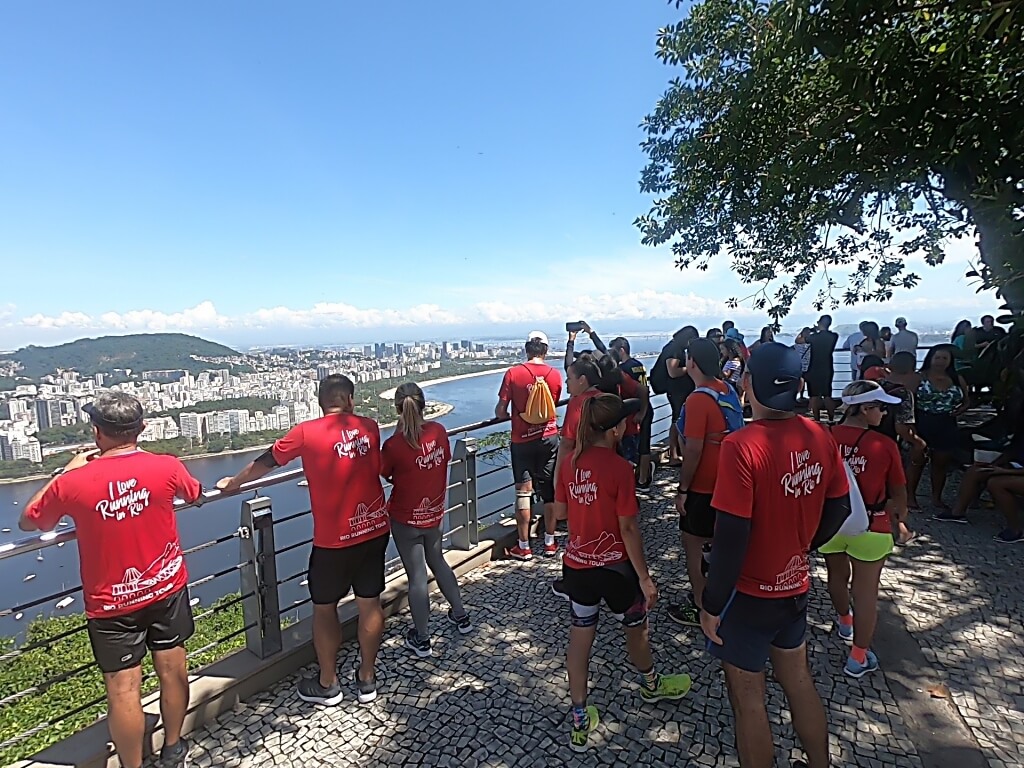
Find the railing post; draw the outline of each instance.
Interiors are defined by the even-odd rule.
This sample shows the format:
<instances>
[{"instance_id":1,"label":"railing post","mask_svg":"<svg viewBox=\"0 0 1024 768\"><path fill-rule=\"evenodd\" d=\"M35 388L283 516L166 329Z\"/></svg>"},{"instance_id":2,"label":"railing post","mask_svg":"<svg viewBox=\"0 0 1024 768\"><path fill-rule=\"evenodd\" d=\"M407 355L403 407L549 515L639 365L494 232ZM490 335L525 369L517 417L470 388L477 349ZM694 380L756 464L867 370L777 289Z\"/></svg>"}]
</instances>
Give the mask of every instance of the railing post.
<instances>
[{"instance_id":1,"label":"railing post","mask_svg":"<svg viewBox=\"0 0 1024 768\"><path fill-rule=\"evenodd\" d=\"M257 497L243 502L239 529L241 558L241 589L243 595L251 595L243 600L243 619L246 626L246 648L261 658L266 658L282 650L282 640L272 506L268 497Z\"/></svg>"},{"instance_id":2,"label":"railing post","mask_svg":"<svg viewBox=\"0 0 1024 768\"><path fill-rule=\"evenodd\" d=\"M451 537L452 546L462 550L469 550L478 544L479 538L477 508L477 483L476 460L477 445L475 438L462 438L457 441L453 455L454 465L451 472L450 484L454 486L449 493L449 529L454 531Z\"/></svg>"}]
</instances>

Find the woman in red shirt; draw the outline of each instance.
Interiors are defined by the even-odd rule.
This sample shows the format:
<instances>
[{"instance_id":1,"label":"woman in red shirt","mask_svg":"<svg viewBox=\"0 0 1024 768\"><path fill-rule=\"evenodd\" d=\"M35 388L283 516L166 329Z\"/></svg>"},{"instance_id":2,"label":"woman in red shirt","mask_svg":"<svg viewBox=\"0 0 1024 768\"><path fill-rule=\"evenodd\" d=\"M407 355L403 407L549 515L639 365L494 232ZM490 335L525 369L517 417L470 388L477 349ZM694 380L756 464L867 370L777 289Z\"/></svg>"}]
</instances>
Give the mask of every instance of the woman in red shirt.
<instances>
[{"instance_id":1,"label":"woman in red shirt","mask_svg":"<svg viewBox=\"0 0 1024 768\"><path fill-rule=\"evenodd\" d=\"M869 530L854 536L839 534L818 549L825 557L828 574L828 590L837 614L836 623L839 636L853 646L843 671L850 677L859 678L878 669L878 660L870 648L877 621L877 603L880 574L893 547L893 519L904 519L907 508L907 486L900 453L895 441L871 428L880 425L887 406L896 406L901 402L899 398L888 394L874 381L854 381L843 390L842 401L847 407L842 423L832 430L841 455L854 476L868 514ZM852 596L856 614L851 609L851 569L852 573Z\"/></svg>"},{"instance_id":2,"label":"woman in red shirt","mask_svg":"<svg viewBox=\"0 0 1024 768\"><path fill-rule=\"evenodd\" d=\"M442 526L445 514L449 463L451 455L447 432L441 424L424 420L425 399L421 388L414 383L405 383L396 389L395 406L399 416L395 433L383 443L381 475L391 482L392 490L388 505L393 537L407 574L409 585L409 602L414 624L405 635L405 645L419 657L432 656L429 629L428 566L449 604L448 619L464 635L472 630L472 624L462 603L457 579L441 552Z\"/></svg>"},{"instance_id":3,"label":"woman in red shirt","mask_svg":"<svg viewBox=\"0 0 1024 768\"><path fill-rule=\"evenodd\" d=\"M629 658L641 676L640 697L645 702L682 698L690 690L691 678L686 674L660 676L655 670L648 637L647 615L657 599L657 589L647 568L636 518L638 509L632 465L616 453L616 446L626 430L625 420L641 410L640 400L623 401L615 395L599 394L582 400L579 424L573 454L564 461L556 481L555 508L568 516L570 537L563 559L562 583L570 601L571 626L567 660L572 709L571 748L578 751L586 750L589 734L599 723L597 708L587 704L589 662L602 599L625 630Z\"/></svg>"}]
</instances>

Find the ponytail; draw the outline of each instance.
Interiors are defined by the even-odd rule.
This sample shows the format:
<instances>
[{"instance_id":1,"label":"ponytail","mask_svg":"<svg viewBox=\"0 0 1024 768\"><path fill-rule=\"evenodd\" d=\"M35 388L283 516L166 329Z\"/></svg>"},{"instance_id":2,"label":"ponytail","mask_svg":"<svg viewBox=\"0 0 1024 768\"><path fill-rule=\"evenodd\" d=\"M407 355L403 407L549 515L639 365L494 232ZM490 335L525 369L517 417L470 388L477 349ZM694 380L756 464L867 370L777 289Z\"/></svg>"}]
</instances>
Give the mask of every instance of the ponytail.
<instances>
[{"instance_id":1,"label":"ponytail","mask_svg":"<svg viewBox=\"0 0 1024 768\"><path fill-rule=\"evenodd\" d=\"M420 387L414 383L410 382L397 387L395 394L395 406L399 413L397 429L412 448L418 450L421 446L421 440L425 421L424 419L425 401L423 393Z\"/></svg>"},{"instance_id":2,"label":"ponytail","mask_svg":"<svg viewBox=\"0 0 1024 768\"><path fill-rule=\"evenodd\" d=\"M618 396L609 394L601 394L583 399L581 407L580 422L572 458L572 468L576 468L577 461L584 451L596 444L606 434L606 430L599 429L598 424L606 423L610 419L614 419L616 414L620 413L622 402Z\"/></svg>"}]
</instances>

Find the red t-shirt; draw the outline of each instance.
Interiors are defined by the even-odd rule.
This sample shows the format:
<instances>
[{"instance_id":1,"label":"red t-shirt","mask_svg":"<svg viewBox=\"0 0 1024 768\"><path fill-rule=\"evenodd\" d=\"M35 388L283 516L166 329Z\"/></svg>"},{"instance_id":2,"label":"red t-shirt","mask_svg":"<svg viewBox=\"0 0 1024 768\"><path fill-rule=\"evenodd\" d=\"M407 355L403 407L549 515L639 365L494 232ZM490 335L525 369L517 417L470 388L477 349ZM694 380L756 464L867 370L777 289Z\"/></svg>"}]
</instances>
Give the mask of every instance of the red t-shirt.
<instances>
[{"instance_id":1,"label":"red t-shirt","mask_svg":"<svg viewBox=\"0 0 1024 768\"><path fill-rule=\"evenodd\" d=\"M513 366L505 373L499 391L499 399L511 403L511 441L515 443L528 442L557 435L558 431L556 418L552 418L547 424L536 425L528 423L521 418L521 413L525 410L528 399L538 377L544 377L555 403L560 400L562 389L562 379L558 371L546 364L528 362Z\"/></svg>"},{"instance_id":2,"label":"red t-shirt","mask_svg":"<svg viewBox=\"0 0 1024 768\"><path fill-rule=\"evenodd\" d=\"M564 439L576 440L579 428L582 406L586 399L602 394L599 390L591 388L578 395L571 398L566 407L561 433L561 437Z\"/></svg>"},{"instance_id":3,"label":"red t-shirt","mask_svg":"<svg viewBox=\"0 0 1024 768\"><path fill-rule=\"evenodd\" d=\"M785 597L805 593L809 588L808 549L821 520L825 499L843 497L849 489L836 444L827 429L803 417L792 417L787 419L754 421L743 429L728 435L722 444L712 505L716 510L751 520L749 545L736 588L741 593L761 597Z\"/></svg>"},{"instance_id":4,"label":"red t-shirt","mask_svg":"<svg viewBox=\"0 0 1024 768\"><path fill-rule=\"evenodd\" d=\"M25 516L43 530L52 530L65 514L75 521L86 615L90 618L107 618L130 614L176 593L186 586L188 578L177 529L173 501L175 496L191 503L199 497L202 488L177 457L138 451L98 457L84 466L57 477L37 502L26 509Z\"/></svg>"},{"instance_id":5,"label":"red t-shirt","mask_svg":"<svg viewBox=\"0 0 1024 768\"><path fill-rule=\"evenodd\" d=\"M444 518L448 479L448 464L451 457L450 444L445 427L435 422L426 422L423 427L419 449L413 448L401 433L396 432L383 444L381 475L391 481L393 486L388 506L389 517L394 521L415 527L430 528L438 526Z\"/></svg>"},{"instance_id":6,"label":"red t-shirt","mask_svg":"<svg viewBox=\"0 0 1024 768\"><path fill-rule=\"evenodd\" d=\"M373 420L350 413L337 413L297 424L273 445L273 455L279 466L301 457L308 485L314 529L312 545L324 548L342 548L352 546L384 534L390 529L381 478L380 433L378 424Z\"/></svg>"},{"instance_id":7,"label":"red t-shirt","mask_svg":"<svg viewBox=\"0 0 1024 768\"><path fill-rule=\"evenodd\" d=\"M619 526L619 517L636 517L638 511L633 466L609 448L591 447L582 453L574 467L570 457L562 462L555 492L556 503L566 503L570 536L562 562L572 568L583 569L607 566L629 560Z\"/></svg>"},{"instance_id":8,"label":"red t-shirt","mask_svg":"<svg viewBox=\"0 0 1024 768\"><path fill-rule=\"evenodd\" d=\"M866 505L870 507L883 505L889 498L888 488L907 484L897 443L883 434L875 431L840 425L833 428L832 433L839 447L841 456L850 466ZM869 510L871 532L892 533L891 521L887 510Z\"/></svg>"},{"instance_id":9,"label":"red t-shirt","mask_svg":"<svg viewBox=\"0 0 1024 768\"><path fill-rule=\"evenodd\" d=\"M636 380L623 373L621 382L618 388L620 399L640 398L640 386ZM627 426L624 435L627 436L639 435L641 430L641 426L632 415L627 420Z\"/></svg>"},{"instance_id":10,"label":"red t-shirt","mask_svg":"<svg viewBox=\"0 0 1024 768\"><path fill-rule=\"evenodd\" d=\"M710 494L714 492L721 446L727 431L727 425L723 414L715 399L705 392L692 392L685 401L685 439L703 440L703 448L699 462L690 482L689 490L697 493ZM723 381L713 380L708 386L726 395L730 386Z\"/></svg>"}]
</instances>

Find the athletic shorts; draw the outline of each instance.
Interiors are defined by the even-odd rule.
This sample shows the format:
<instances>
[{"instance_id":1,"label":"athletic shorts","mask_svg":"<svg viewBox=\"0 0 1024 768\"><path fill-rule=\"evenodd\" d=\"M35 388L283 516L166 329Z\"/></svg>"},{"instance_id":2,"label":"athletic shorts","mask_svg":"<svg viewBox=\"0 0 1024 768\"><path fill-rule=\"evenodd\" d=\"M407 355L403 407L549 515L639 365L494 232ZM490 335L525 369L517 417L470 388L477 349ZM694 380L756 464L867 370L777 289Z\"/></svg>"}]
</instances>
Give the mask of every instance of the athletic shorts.
<instances>
[{"instance_id":1,"label":"athletic shorts","mask_svg":"<svg viewBox=\"0 0 1024 768\"><path fill-rule=\"evenodd\" d=\"M308 584L311 600L315 605L335 605L352 590L358 598L378 598L385 587L385 560L391 533L387 532L374 538L348 547L336 548L313 547L310 555L308 573Z\"/></svg>"},{"instance_id":2,"label":"athletic shorts","mask_svg":"<svg viewBox=\"0 0 1024 768\"><path fill-rule=\"evenodd\" d=\"M699 493L691 491L687 494L685 502L685 513L680 519L680 531L694 536L709 539L713 538L716 513L711 505L712 494Z\"/></svg>"},{"instance_id":3,"label":"athletic shorts","mask_svg":"<svg viewBox=\"0 0 1024 768\"><path fill-rule=\"evenodd\" d=\"M811 368L804 375L804 379L806 383L809 397L832 397L833 391L834 371L826 369L823 370Z\"/></svg>"},{"instance_id":4,"label":"athletic shorts","mask_svg":"<svg viewBox=\"0 0 1024 768\"><path fill-rule=\"evenodd\" d=\"M534 492L544 503L554 503L554 472L558 446L558 437L553 436L521 443L511 443L510 452L514 483L518 485L532 481Z\"/></svg>"},{"instance_id":5,"label":"athletic shorts","mask_svg":"<svg viewBox=\"0 0 1024 768\"><path fill-rule=\"evenodd\" d=\"M720 617L721 621L718 633L724 644L718 645L708 640L706 645L710 654L722 661L749 672L760 672L764 670L772 647L789 651L798 648L805 642L807 629L807 613L808 597L806 593L792 597L772 598L759 598L736 592Z\"/></svg>"},{"instance_id":6,"label":"athletic shorts","mask_svg":"<svg viewBox=\"0 0 1024 768\"><path fill-rule=\"evenodd\" d=\"M876 562L890 555L893 550L893 536L889 533L882 533L869 531L855 536L850 536L838 534L818 549L821 554L834 554L845 553L853 559L863 562Z\"/></svg>"},{"instance_id":7,"label":"athletic shorts","mask_svg":"<svg viewBox=\"0 0 1024 768\"><path fill-rule=\"evenodd\" d=\"M671 419L670 424L675 426L689 393L677 392L670 392L666 394L669 401L671 413Z\"/></svg>"},{"instance_id":8,"label":"athletic shorts","mask_svg":"<svg viewBox=\"0 0 1024 768\"><path fill-rule=\"evenodd\" d=\"M640 435L627 435L622 438L619 444L619 454L624 458L631 463L636 464L639 459Z\"/></svg>"},{"instance_id":9,"label":"athletic shorts","mask_svg":"<svg viewBox=\"0 0 1024 768\"><path fill-rule=\"evenodd\" d=\"M569 596L572 625L579 627L591 627L597 625L600 603L604 602L615 619L627 627L641 626L647 618L646 602L640 587L639 578L629 561L612 566L580 569L563 564L562 575L563 588Z\"/></svg>"},{"instance_id":10,"label":"athletic shorts","mask_svg":"<svg viewBox=\"0 0 1024 768\"><path fill-rule=\"evenodd\" d=\"M113 673L139 666L148 651L163 651L182 646L194 633L195 629L188 588L183 588L169 597L151 604L131 613L115 617L87 619L87 630L97 664L103 673Z\"/></svg>"}]
</instances>

